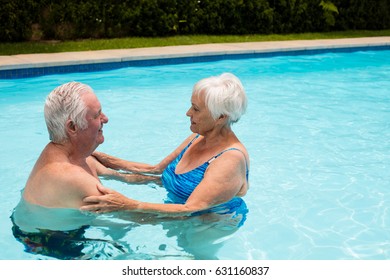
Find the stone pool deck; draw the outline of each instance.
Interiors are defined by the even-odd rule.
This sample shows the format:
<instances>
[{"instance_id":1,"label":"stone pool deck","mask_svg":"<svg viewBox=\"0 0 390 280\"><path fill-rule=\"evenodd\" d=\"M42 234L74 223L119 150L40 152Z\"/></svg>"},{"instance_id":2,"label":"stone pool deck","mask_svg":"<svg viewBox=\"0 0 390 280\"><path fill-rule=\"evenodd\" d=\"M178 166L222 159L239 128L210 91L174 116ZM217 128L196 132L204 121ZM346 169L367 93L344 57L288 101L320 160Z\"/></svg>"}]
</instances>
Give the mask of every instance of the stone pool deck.
<instances>
[{"instance_id":1,"label":"stone pool deck","mask_svg":"<svg viewBox=\"0 0 390 280\"><path fill-rule=\"evenodd\" d=\"M13 70L32 69L38 69L58 67L71 67L83 65L95 65L93 64L107 65L111 63L133 63L139 61L190 58L231 55L257 55L284 52L295 52L317 50L338 50L342 49L376 47L390 48L390 36L384 36L382 37L373 37L341 39L301 40L239 43L221 43L192 45L157 47L107 50L92 51L70 52L35 54L25 54L5 56L0 56L0 78L7 78L6 73L10 74Z\"/></svg>"}]
</instances>

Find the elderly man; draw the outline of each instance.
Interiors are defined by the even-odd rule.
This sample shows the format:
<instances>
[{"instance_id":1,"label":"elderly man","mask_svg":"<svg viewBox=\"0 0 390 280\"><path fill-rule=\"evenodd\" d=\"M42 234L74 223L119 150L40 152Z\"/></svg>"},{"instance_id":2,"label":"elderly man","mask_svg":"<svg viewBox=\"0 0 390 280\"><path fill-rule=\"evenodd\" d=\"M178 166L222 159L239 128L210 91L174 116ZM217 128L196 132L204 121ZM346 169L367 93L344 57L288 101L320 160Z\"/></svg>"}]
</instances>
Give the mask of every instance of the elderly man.
<instances>
[{"instance_id":1,"label":"elderly man","mask_svg":"<svg viewBox=\"0 0 390 280\"><path fill-rule=\"evenodd\" d=\"M108 118L102 111L101 105L90 86L77 82L70 82L55 88L47 97L44 110L45 118L51 142L47 144L37 161L27 181L23 194L24 199L28 202L42 206L58 208L78 208L83 205L83 198L90 195L100 195L96 187L100 182L97 175L108 175L114 172L103 167L90 155L104 140L102 126L108 122Z\"/></svg>"},{"instance_id":2,"label":"elderly man","mask_svg":"<svg viewBox=\"0 0 390 280\"><path fill-rule=\"evenodd\" d=\"M101 195L96 186L101 186L98 175L110 176L129 183L142 183L150 181L160 181L159 177L136 174L125 174L105 167L90 155L104 140L102 127L108 122L108 118L102 111L101 104L90 86L77 82L69 82L54 89L47 97L44 110L45 119L51 142L45 147L37 161L29 177L23 192L23 199L30 203L46 207L57 208L78 208L84 205L83 198L93 195Z\"/></svg>"}]
</instances>

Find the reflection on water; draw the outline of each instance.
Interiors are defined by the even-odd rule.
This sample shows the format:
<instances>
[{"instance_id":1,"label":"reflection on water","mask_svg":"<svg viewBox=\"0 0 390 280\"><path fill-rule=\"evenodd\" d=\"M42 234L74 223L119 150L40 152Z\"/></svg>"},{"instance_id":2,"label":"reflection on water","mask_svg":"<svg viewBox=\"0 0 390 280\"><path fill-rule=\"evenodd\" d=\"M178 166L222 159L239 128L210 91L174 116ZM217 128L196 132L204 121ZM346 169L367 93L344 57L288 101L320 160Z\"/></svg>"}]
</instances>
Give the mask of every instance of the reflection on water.
<instances>
[{"instance_id":1,"label":"reflection on water","mask_svg":"<svg viewBox=\"0 0 390 280\"><path fill-rule=\"evenodd\" d=\"M102 215L87 214L75 209L48 208L30 204L22 199L15 208L11 217L13 224L12 231L15 238L24 245L26 252L38 255L43 258L52 258L65 260L74 259L91 259L95 260L116 259L216 259L216 254L226 240L230 239L246 219L246 211L220 214L216 213L207 213L197 216L182 218L158 218L154 216L121 212ZM151 250L152 246L148 245L148 238L142 234L148 226L152 229L151 236L156 235L153 246L160 242L157 250ZM137 228L144 228L138 232Z\"/></svg>"}]
</instances>

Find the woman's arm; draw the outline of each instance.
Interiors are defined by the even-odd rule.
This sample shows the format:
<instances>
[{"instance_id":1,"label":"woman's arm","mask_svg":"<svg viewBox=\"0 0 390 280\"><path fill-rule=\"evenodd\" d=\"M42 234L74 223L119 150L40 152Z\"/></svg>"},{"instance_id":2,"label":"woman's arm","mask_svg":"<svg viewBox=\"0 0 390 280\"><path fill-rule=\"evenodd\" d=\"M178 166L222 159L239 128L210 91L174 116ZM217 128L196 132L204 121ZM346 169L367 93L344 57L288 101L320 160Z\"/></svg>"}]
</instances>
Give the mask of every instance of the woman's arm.
<instances>
[{"instance_id":1,"label":"woman's arm","mask_svg":"<svg viewBox=\"0 0 390 280\"><path fill-rule=\"evenodd\" d=\"M129 161L119 158L100 152L95 151L92 155L101 163L106 167L117 170L123 170L131 172L140 173L161 174L171 161L175 159L184 148L195 136L195 134L190 135L185 141L170 154L159 163L157 165L153 165L149 164Z\"/></svg>"},{"instance_id":2,"label":"woman's arm","mask_svg":"<svg viewBox=\"0 0 390 280\"><path fill-rule=\"evenodd\" d=\"M160 176L152 175L137 174L123 173L106 167L98 161L95 157L91 156L87 160L90 166L92 166L95 168L97 175L103 177L107 179L114 179L122 181L127 183L138 184L143 184L151 182L153 182L159 185L161 185L161 180Z\"/></svg>"},{"instance_id":3,"label":"woman's arm","mask_svg":"<svg viewBox=\"0 0 390 280\"><path fill-rule=\"evenodd\" d=\"M160 174L161 172L160 173L157 169L156 171L156 166L144 163L135 162L129 161L119 158L100 152L95 151L92 155L94 157L104 166L115 170L122 170L139 173L143 173Z\"/></svg>"},{"instance_id":4,"label":"woman's arm","mask_svg":"<svg viewBox=\"0 0 390 280\"><path fill-rule=\"evenodd\" d=\"M186 205L180 204L170 204L150 203L138 201L127 197L113 190L106 188L101 185L97 185L98 191L103 194L104 199L100 199L100 196L90 196L83 199L84 205L79 209L83 211L88 211L97 213L101 213L119 211L128 211L144 213L161 214L166 214L163 216L184 216L195 211L186 207Z\"/></svg>"},{"instance_id":5,"label":"woman's arm","mask_svg":"<svg viewBox=\"0 0 390 280\"><path fill-rule=\"evenodd\" d=\"M84 199L84 203L88 204L80 209L86 211L90 211L99 213L117 211L129 211L172 216L184 216L194 212L200 211L228 201L238 194L243 188L247 188L245 159L241 152L235 151L229 151L212 162L207 170L203 180L195 189L187 200L185 204L166 204L143 202L129 198L115 191L99 186L98 187L99 191L103 193L103 196L91 196Z\"/></svg>"}]
</instances>

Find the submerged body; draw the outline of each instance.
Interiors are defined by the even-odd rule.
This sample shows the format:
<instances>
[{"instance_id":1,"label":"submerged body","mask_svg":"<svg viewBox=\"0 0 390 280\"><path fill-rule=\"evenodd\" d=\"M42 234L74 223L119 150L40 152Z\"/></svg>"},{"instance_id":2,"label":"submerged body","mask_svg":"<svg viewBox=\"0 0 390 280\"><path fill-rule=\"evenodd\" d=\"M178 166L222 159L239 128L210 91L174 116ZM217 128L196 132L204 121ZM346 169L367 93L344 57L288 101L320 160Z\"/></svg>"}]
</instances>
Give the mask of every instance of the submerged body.
<instances>
[{"instance_id":1,"label":"submerged body","mask_svg":"<svg viewBox=\"0 0 390 280\"><path fill-rule=\"evenodd\" d=\"M15 238L24 245L25 251L32 254L39 254L41 257L65 260L96 259L111 259L127 253L131 250L123 242L112 241L107 236L108 232L105 232L104 238L93 237L97 234L91 235L89 232L90 228L94 228L111 226L114 230L108 234L116 232L121 228L128 230L124 225L112 224L98 216L84 213L77 209L67 208L49 208L30 203L22 198L14 210L11 216L12 225L12 232Z\"/></svg>"}]
</instances>

